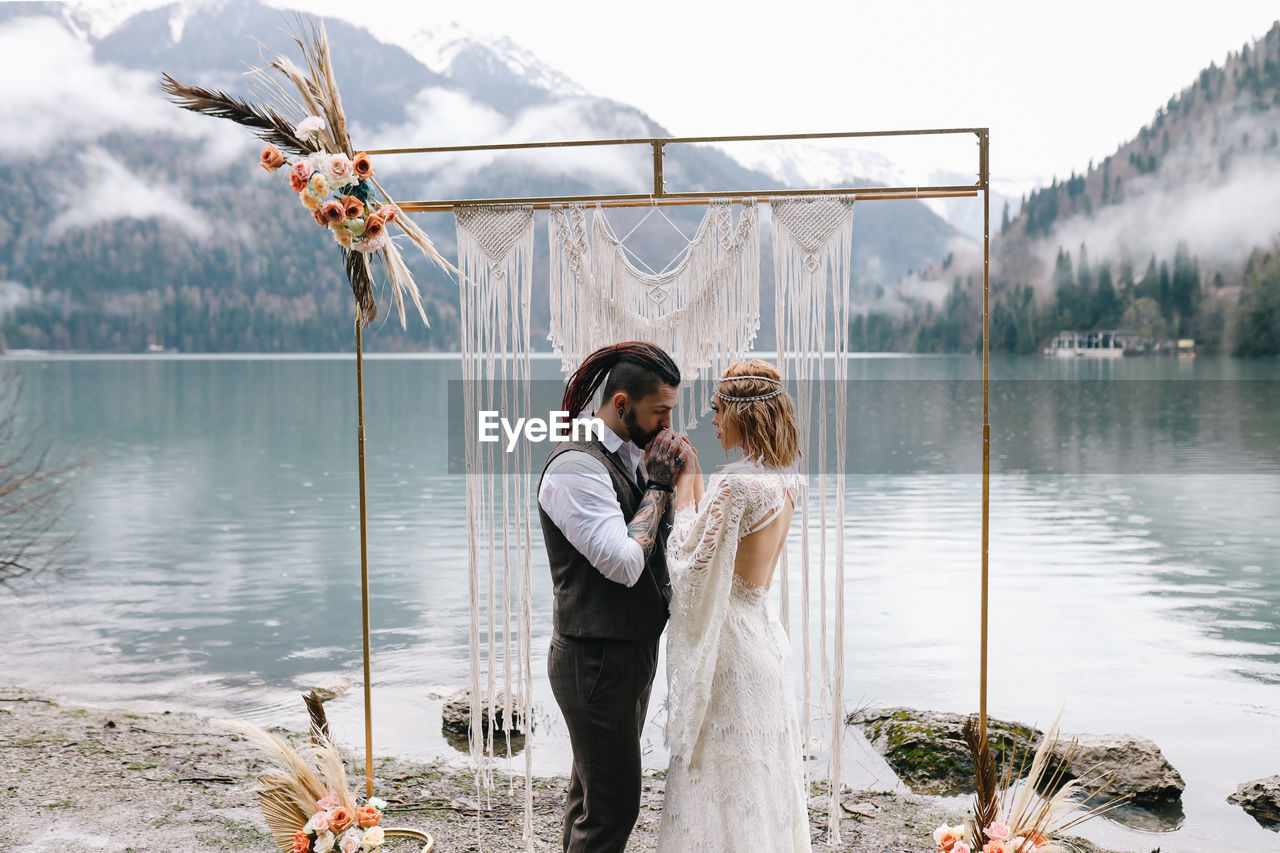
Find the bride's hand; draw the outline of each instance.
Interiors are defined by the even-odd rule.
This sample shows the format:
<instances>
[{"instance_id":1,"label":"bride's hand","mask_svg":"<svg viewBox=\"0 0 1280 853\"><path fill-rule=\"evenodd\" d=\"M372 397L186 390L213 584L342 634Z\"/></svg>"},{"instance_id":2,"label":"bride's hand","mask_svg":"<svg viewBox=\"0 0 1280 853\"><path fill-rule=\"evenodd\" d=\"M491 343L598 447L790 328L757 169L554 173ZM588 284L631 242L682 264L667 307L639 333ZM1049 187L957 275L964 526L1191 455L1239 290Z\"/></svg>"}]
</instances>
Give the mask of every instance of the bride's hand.
<instances>
[{"instance_id":1,"label":"bride's hand","mask_svg":"<svg viewBox=\"0 0 1280 853\"><path fill-rule=\"evenodd\" d=\"M682 443L682 451L685 462L680 473L677 478L677 484L691 475L701 476L701 471L697 451L686 436L680 435L679 438Z\"/></svg>"}]
</instances>

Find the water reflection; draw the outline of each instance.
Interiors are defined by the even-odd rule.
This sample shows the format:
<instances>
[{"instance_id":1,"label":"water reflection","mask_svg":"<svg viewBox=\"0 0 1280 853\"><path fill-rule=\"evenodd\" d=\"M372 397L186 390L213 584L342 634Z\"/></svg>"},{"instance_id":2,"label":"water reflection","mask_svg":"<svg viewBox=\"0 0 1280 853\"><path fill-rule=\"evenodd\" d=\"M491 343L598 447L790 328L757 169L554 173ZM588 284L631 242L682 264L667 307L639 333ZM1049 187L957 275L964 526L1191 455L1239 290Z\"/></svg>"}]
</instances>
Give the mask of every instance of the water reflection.
<instances>
[{"instance_id":1,"label":"water reflection","mask_svg":"<svg viewBox=\"0 0 1280 853\"><path fill-rule=\"evenodd\" d=\"M1069 731L1128 730L1154 738L1188 780L1185 823L1162 844L1165 851L1200 849L1228 840L1241 849L1262 849L1253 820L1223 801L1238 782L1271 774L1280 757L1273 686L1280 680L1280 568L1274 519L1280 516L1280 397L1276 366L1209 359L1094 364L1010 358L992 365L992 698L1001 716L1043 725L1069 699ZM298 693L328 674L360 674L360 611L355 462L354 369L350 359L82 360L15 361L25 380L29 418L96 456L66 522L80 534L71 557L77 571L0 589L0 610L8 631L2 660L13 679L104 701L154 702L304 727ZM845 647L851 701L970 712L976 704L976 572L979 544L980 369L971 359L864 359L850 362L846 553L849 614ZM440 694L466 684L469 647L464 478L448 473L449 383L460 375L456 360L369 359L366 372L377 751L407 755L453 754L440 732ZM567 742L543 675L550 616L550 583L535 561L533 634L538 772L567 769ZM361 731L360 690L330 703L337 731ZM646 735L651 766L663 766L660 683ZM693 435L707 468L724 458L705 418ZM854 743L851 774L884 766ZM559 362L540 359L534 369L554 387ZM1138 846L1124 835L1113 846Z\"/></svg>"}]
</instances>

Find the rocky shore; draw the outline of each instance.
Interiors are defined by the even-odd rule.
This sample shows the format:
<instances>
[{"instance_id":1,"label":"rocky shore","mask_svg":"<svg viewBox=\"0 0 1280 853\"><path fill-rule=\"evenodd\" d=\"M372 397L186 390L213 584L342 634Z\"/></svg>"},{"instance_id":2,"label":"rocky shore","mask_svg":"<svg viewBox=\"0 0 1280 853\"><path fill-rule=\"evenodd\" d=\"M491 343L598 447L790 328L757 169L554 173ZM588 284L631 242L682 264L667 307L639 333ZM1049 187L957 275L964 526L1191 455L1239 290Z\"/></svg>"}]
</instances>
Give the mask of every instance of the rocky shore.
<instances>
[{"instance_id":1,"label":"rocky shore","mask_svg":"<svg viewBox=\"0 0 1280 853\"><path fill-rule=\"evenodd\" d=\"M238 736L201 717L176 712L140 714L80 708L15 687L0 687L0 834L9 853L62 853L69 850L121 853L203 851L271 851L275 849L256 804L253 780L269 768L255 748ZM426 831L435 837L435 851L522 851L523 778L491 795L480 794L466 768L381 757L375 761L375 792L390 802L387 824ZM930 798L901 793L856 791L844 794L839 850L857 853L928 853L934 849L931 832L940 822L957 823L963 815L941 808ZM565 778L538 778L534 784L534 850L558 851ZM665 782L661 773L646 777L641 814L628 851L654 850ZM827 797L816 787L809 805L815 850L827 849ZM417 849L410 841L387 844L388 851ZM1075 848L1082 853L1103 853L1082 841Z\"/></svg>"}]
</instances>

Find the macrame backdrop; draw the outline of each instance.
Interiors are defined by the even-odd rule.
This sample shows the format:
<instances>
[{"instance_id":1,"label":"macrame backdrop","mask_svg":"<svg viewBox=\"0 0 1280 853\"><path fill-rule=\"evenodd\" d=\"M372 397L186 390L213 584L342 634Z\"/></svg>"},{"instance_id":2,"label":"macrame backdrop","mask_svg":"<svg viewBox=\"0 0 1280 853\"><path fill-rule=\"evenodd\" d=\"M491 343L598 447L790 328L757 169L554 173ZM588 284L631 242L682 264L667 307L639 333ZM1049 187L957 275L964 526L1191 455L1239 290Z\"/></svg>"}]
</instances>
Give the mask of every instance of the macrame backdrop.
<instances>
[{"instance_id":1,"label":"macrame backdrop","mask_svg":"<svg viewBox=\"0 0 1280 853\"><path fill-rule=\"evenodd\" d=\"M482 410L530 412L530 309L534 224L533 208L528 206L479 206L455 208L461 290L461 313L470 620L471 721L501 717L505 730L517 729L529 739L532 701L531 634L531 516L533 506L528 445L519 441L510 454L499 449L499 443L478 441L477 415ZM473 724L468 738L480 791L493 790L494 728ZM532 753L525 743L524 836L526 850L532 851ZM487 643L481 644L481 622L487 624ZM506 735L505 754L511 760L510 734Z\"/></svg>"},{"instance_id":2,"label":"macrame backdrop","mask_svg":"<svg viewBox=\"0 0 1280 853\"><path fill-rule=\"evenodd\" d=\"M830 728L830 782L829 829L831 844L839 844L840 793L843 777L844 609L844 524L847 351L851 292L853 199L838 197L771 198L778 366L784 380L796 390L800 446L809 453L800 462L811 488L801 506L801 599L803 666L803 740L807 748L812 736L812 648L819 649L821 722ZM829 313L834 322L832 393L834 460L827 460L827 388L824 365L828 349L827 330ZM814 503L819 517L817 529L818 637L812 637L812 568L811 515ZM786 562L781 567L781 614L787 620L791 601ZM834 517L828 518L828 481L833 479ZM828 578L828 535L834 552L834 577ZM834 599L833 625L828 629L829 597ZM813 442L814 417L818 434Z\"/></svg>"},{"instance_id":3,"label":"macrame backdrop","mask_svg":"<svg viewBox=\"0 0 1280 853\"><path fill-rule=\"evenodd\" d=\"M705 381L718 376L750 350L759 327L759 242L758 211L754 202L744 204L736 227L728 202L711 203L694 236L675 264L654 274L636 268L600 207L595 210L589 237L584 206L571 206L550 211L550 339L568 376L588 354L601 346L625 340L648 340L672 354L686 381L681 383L682 432L693 428L710 406Z\"/></svg>"},{"instance_id":4,"label":"macrame backdrop","mask_svg":"<svg viewBox=\"0 0 1280 853\"><path fill-rule=\"evenodd\" d=\"M532 478L524 442L508 454L495 443L478 443L477 413L483 409L530 411L530 295L532 282L533 210L525 205L456 207L461 289L469 563L472 720L499 713L529 737L532 687L530 628ZM786 383L796 390L803 472L811 486L801 504L801 598L803 665L803 739L807 749L813 738L813 688L818 685L821 726L830 736L830 839L839 844L840 791L843 774L844 488L847 357L852 271L852 198L771 198L778 366ZM568 376L593 349L619 340L648 339L669 351L686 377L711 381L750 350L760 323L758 206L749 202L735 227L728 203L712 203L687 250L671 269L654 274L637 270L599 207L588 234L585 207L572 206L550 211L550 339ZM473 725L469 742L481 790L492 790L495 747L492 730ZM525 743L525 849L532 850L532 744ZM829 315L834 319L832 390L829 400L824 365ZM788 624L791 595L784 550L780 584L782 620ZM706 402L686 398L684 430L692 428ZM834 412L835 460L827 460L827 408ZM817 637L813 636L813 586L818 589ZM829 514L828 481L832 480L834 511ZM819 673L813 673L813 648L818 650ZM487 625L487 643L481 643L481 623ZM816 562L811 533L817 531Z\"/></svg>"}]
</instances>

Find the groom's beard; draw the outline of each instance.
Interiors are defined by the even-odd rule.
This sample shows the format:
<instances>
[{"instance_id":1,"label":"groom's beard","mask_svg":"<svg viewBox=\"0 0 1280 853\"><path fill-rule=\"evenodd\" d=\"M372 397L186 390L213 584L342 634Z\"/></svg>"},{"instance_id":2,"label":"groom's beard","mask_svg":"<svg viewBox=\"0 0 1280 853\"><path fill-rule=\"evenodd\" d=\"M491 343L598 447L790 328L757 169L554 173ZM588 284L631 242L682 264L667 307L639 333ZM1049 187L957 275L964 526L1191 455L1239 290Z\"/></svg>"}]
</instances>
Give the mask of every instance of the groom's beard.
<instances>
[{"instance_id":1,"label":"groom's beard","mask_svg":"<svg viewBox=\"0 0 1280 853\"><path fill-rule=\"evenodd\" d=\"M661 431L661 428L647 433L642 430L639 425L633 410L628 410L623 417L623 424L628 433L629 440L642 449Z\"/></svg>"}]
</instances>

